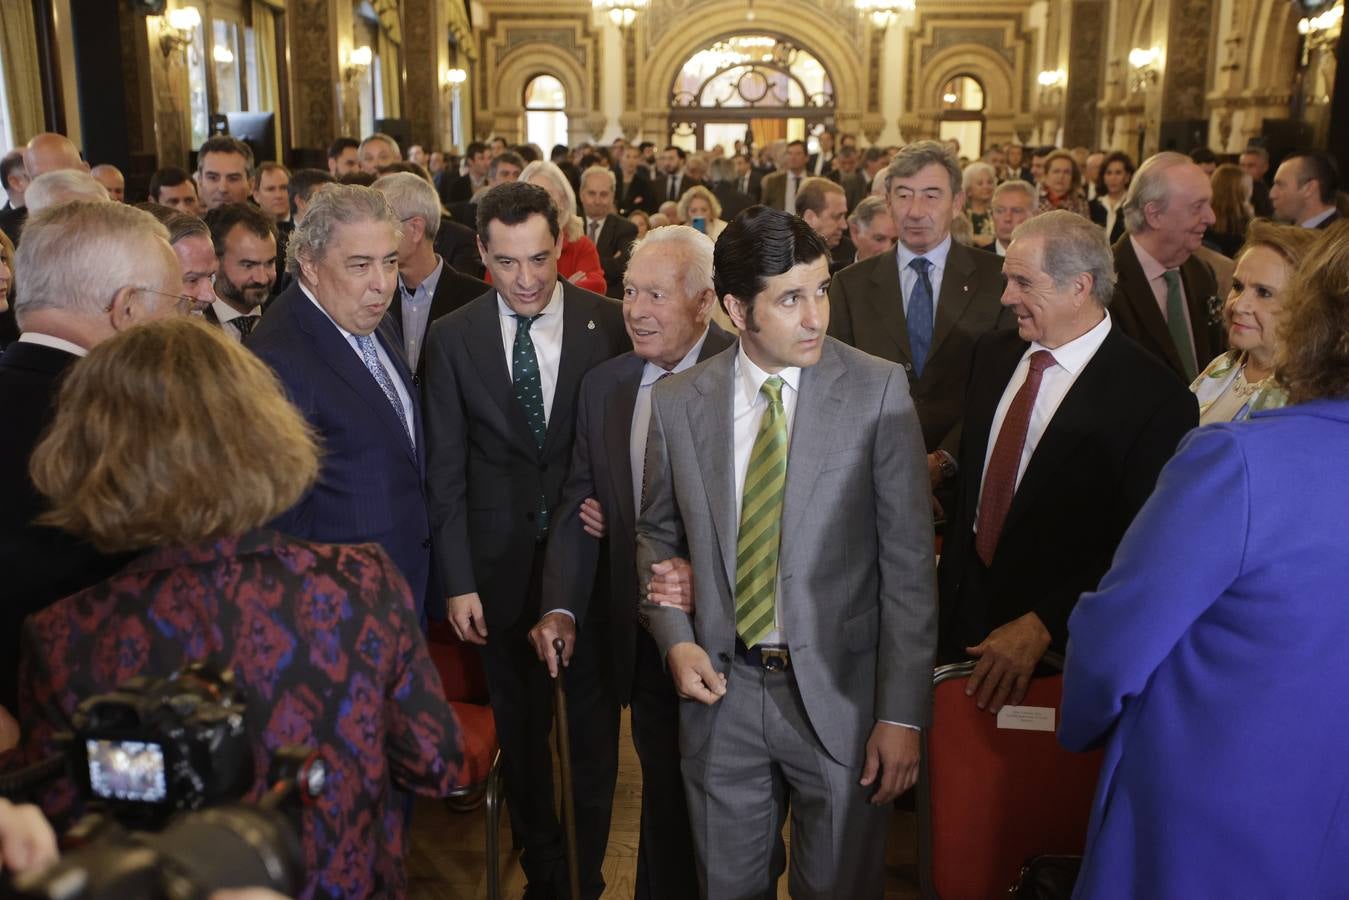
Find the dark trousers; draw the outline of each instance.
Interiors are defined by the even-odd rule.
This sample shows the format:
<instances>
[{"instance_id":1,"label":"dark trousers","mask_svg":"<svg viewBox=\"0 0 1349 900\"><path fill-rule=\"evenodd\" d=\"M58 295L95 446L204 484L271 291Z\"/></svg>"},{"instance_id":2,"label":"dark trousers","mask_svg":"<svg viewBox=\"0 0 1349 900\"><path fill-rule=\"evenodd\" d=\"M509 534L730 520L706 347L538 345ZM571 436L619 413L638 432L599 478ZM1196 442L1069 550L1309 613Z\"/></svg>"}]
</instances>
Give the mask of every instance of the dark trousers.
<instances>
[{"instance_id":1,"label":"dark trousers","mask_svg":"<svg viewBox=\"0 0 1349 900\"><path fill-rule=\"evenodd\" d=\"M555 807L549 737L553 713L553 688L545 667L536 656L526 634L538 619L543 552L541 546L533 558L530 588L520 619L504 630L491 629L487 645L481 649L502 756L505 793L513 829L524 845L521 862L531 889L546 894L551 885L563 897L567 881L564 838ZM567 698L581 891L584 898L598 898L605 888L601 868L607 845L617 768L618 705L611 688L601 673L599 650L593 628L583 628L569 666L564 671Z\"/></svg>"},{"instance_id":2,"label":"dark trousers","mask_svg":"<svg viewBox=\"0 0 1349 900\"><path fill-rule=\"evenodd\" d=\"M679 702L669 674L665 671L655 642L643 629L638 628L631 703L632 735L642 769L642 801L635 892L635 900L685 900L699 896L696 863L678 748Z\"/></svg>"}]
</instances>

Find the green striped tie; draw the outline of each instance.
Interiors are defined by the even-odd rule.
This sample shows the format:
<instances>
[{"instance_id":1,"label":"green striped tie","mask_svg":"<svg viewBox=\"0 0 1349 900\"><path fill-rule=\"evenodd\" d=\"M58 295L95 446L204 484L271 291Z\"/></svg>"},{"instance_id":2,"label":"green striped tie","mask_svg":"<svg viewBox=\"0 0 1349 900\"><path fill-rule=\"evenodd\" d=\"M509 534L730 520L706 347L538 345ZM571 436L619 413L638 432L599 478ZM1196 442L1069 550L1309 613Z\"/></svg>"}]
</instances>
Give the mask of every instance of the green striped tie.
<instances>
[{"instance_id":1,"label":"green striped tie","mask_svg":"<svg viewBox=\"0 0 1349 900\"><path fill-rule=\"evenodd\" d=\"M761 388L768 401L752 451L745 479L737 547L736 620L737 633L748 648L760 643L775 626L774 598L778 569L782 509L787 459L787 423L781 397L783 380L774 376L767 379Z\"/></svg>"}]
</instances>

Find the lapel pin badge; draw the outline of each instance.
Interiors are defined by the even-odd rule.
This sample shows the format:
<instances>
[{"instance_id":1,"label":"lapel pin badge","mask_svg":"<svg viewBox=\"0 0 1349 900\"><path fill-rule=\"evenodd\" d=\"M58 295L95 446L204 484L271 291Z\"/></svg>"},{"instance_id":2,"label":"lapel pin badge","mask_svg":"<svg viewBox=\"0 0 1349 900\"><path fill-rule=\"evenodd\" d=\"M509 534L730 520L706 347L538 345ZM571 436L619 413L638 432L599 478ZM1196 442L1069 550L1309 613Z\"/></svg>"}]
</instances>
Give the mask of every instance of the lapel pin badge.
<instances>
[{"instance_id":1,"label":"lapel pin badge","mask_svg":"<svg viewBox=\"0 0 1349 900\"><path fill-rule=\"evenodd\" d=\"M587 330L595 330L596 326L595 322L593 320L589 320L587 324Z\"/></svg>"}]
</instances>

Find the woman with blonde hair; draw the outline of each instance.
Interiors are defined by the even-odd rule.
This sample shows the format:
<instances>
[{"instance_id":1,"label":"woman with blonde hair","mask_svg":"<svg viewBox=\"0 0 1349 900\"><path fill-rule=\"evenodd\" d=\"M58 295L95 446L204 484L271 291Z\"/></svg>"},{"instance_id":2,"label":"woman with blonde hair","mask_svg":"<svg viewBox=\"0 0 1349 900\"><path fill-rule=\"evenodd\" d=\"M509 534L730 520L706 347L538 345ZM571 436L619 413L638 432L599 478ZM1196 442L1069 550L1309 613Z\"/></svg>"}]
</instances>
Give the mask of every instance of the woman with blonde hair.
<instances>
[{"instance_id":1,"label":"woman with blonde hair","mask_svg":"<svg viewBox=\"0 0 1349 900\"><path fill-rule=\"evenodd\" d=\"M605 294L607 286L597 249L592 241L584 234L584 223L577 213L577 203L574 190L566 176L558 166L550 162L537 160L526 165L518 180L544 188L549 194L558 210L561 228L562 248L558 263L558 273L575 285L601 295ZM491 281L489 272L485 280Z\"/></svg>"},{"instance_id":2,"label":"woman with blonde hair","mask_svg":"<svg viewBox=\"0 0 1349 900\"><path fill-rule=\"evenodd\" d=\"M328 545L293 539L266 526L312 487L319 473L319 448L309 427L264 362L202 320L175 317L132 328L98 344L66 375L50 430L34 452L30 466L33 482L51 504L42 521L90 540L100 551L137 553L120 572L29 617L25 623L19 689L23 734L22 763L53 755L81 699L110 691L132 677L166 677L193 663L231 672L246 701L245 725L258 763L248 799L255 800L267 790L267 761L278 747L299 743L316 750L329 773L322 795L300 813L306 882L299 896L402 897L406 892L402 801L397 789L442 797L481 773L467 772L459 722L446 703L416 617L411 588L379 545ZM42 798L46 814L61 820L76 812L73 792L61 785Z\"/></svg>"},{"instance_id":3,"label":"woman with blonde hair","mask_svg":"<svg viewBox=\"0 0 1349 900\"><path fill-rule=\"evenodd\" d=\"M7 234L0 230L0 349L4 348L8 343L17 338L17 331L10 301L15 280L14 262L15 248Z\"/></svg>"},{"instance_id":4,"label":"woman with blonde hair","mask_svg":"<svg viewBox=\"0 0 1349 900\"><path fill-rule=\"evenodd\" d=\"M1216 222L1207 229L1204 238L1204 244L1232 259L1246 240L1247 228L1255 217L1251 201L1253 183L1251 177L1238 166L1229 163L1218 166L1211 177L1212 195L1212 206Z\"/></svg>"},{"instance_id":5,"label":"woman with blonde hair","mask_svg":"<svg viewBox=\"0 0 1349 900\"><path fill-rule=\"evenodd\" d=\"M1230 291L1221 313L1227 323L1228 350L1211 361L1190 386L1200 406L1200 423L1241 420L1260 410L1279 408L1288 402L1288 394L1275 375L1275 359L1279 345L1279 325L1288 287L1316 236L1315 231L1258 219L1251 224L1246 242L1239 252Z\"/></svg>"},{"instance_id":6,"label":"woman with blonde hair","mask_svg":"<svg viewBox=\"0 0 1349 900\"><path fill-rule=\"evenodd\" d=\"M992 165L984 162L975 162L966 167L963 172L963 191L965 195L965 203L964 212L971 227L971 240L974 246L984 249L991 248L996 238L995 228L991 212L992 197L997 185L996 173Z\"/></svg>"},{"instance_id":7,"label":"woman with blonde hair","mask_svg":"<svg viewBox=\"0 0 1349 900\"><path fill-rule=\"evenodd\" d=\"M678 214L682 222L702 232L715 242L727 224L721 217L722 209L720 202L709 188L698 185L685 190L678 203ZM698 219L703 223L700 228Z\"/></svg>"}]
</instances>

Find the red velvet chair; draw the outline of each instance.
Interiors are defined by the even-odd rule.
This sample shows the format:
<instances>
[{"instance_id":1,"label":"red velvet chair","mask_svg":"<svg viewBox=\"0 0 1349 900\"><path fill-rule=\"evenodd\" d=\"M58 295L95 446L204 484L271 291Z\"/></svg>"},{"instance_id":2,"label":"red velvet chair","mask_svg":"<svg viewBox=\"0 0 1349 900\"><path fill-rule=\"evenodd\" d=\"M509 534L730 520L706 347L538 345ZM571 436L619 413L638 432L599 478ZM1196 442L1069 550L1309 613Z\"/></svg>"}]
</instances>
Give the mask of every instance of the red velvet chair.
<instances>
[{"instance_id":1,"label":"red velvet chair","mask_svg":"<svg viewBox=\"0 0 1349 900\"><path fill-rule=\"evenodd\" d=\"M487 895L490 900L500 900L499 830L502 794L500 752L493 714L489 704L485 678L478 655L456 637L448 621L430 623L428 634L428 649L440 676L445 696L458 717L464 736L465 769L469 775L468 785L448 798L456 811L473 808L481 795L486 817Z\"/></svg>"},{"instance_id":2,"label":"red velvet chair","mask_svg":"<svg viewBox=\"0 0 1349 900\"><path fill-rule=\"evenodd\" d=\"M920 885L928 900L982 900L1005 895L1028 858L1046 854L1082 855L1090 809L1102 753L1074 754L1060 748L1052 731L999 729L996 716L979 709L964 690L974 662L939 667L934 674L933 726L926 733L917 797ZM1062 692L1062 674L1034 678L1022 706L1053 707L1056 727Z\"/></svg>"}]
</instances>

